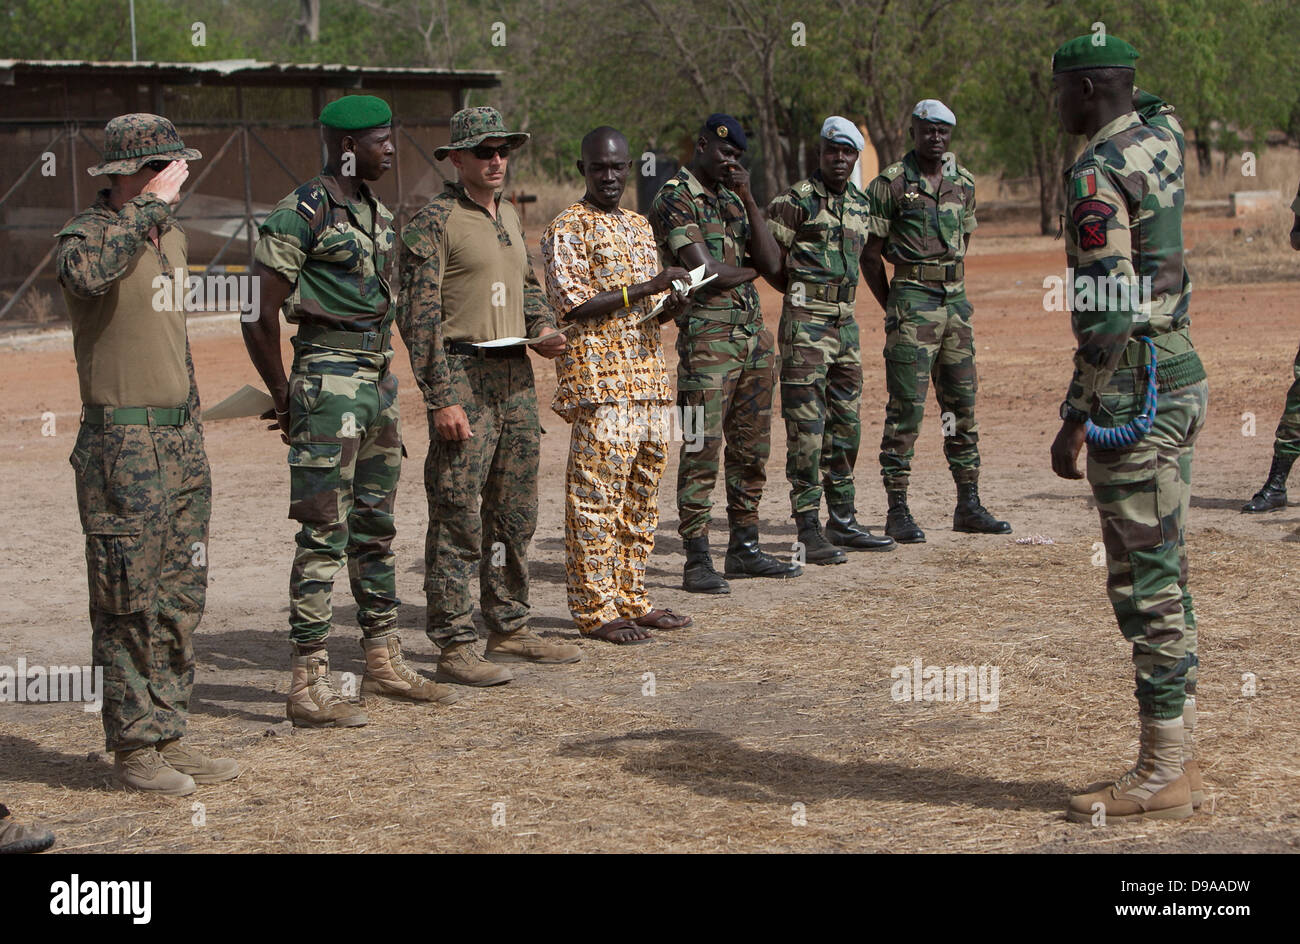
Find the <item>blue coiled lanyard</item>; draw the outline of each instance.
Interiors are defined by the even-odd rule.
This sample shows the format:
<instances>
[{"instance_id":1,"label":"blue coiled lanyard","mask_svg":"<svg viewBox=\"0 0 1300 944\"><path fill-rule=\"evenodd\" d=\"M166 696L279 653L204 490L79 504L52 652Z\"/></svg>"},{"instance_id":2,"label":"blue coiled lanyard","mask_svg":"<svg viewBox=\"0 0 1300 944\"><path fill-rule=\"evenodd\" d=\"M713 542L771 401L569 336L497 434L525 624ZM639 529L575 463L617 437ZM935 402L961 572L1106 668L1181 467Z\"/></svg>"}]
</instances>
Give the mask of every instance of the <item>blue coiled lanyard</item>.
<instances>
[{"instance_id":1,"label":"blue coiled lanyard","mask_svg":"<svg viewBox=\"0 0 1300 944\"><path fill-rule=\"evenodd\" d=\"M1149 351L1149 362L1146 369L1147 384L1145 410L1123 426L1115 427L1097 427L1090 418L1085 422L1086 440L1088 444L1105 449L1116 449L1134 445L1144 437L1151 429L1156 416L1157 404L1157 361L1155 345L1150 337L1142 337Z\"/></svg>"}]
</instances>

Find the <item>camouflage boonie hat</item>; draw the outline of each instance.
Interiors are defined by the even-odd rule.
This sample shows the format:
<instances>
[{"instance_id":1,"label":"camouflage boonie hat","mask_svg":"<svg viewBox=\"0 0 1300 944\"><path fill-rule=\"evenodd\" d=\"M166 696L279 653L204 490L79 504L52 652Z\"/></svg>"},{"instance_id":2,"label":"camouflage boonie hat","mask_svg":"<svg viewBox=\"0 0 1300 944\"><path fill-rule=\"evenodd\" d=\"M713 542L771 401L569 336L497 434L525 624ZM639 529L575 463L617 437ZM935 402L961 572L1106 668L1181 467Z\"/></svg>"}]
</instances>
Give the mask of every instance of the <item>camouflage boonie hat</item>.
<instances>
[{"instance_id":1,"label":"camouflage boonie hat","mask_svg":"<svg viewBox=\"0 0 1300 944\"><path fill-rule=\"evenodd\" d=\"M452 142L433 151L435 160L444 160L451 151L471 149L486 139L496 137L505 138L512 149L520 146L531 138L528 133L507 131L499 111L491 107L481 106L461 110L453 115L450 124Z\"/></svg>"},{"instance_id":2,"label":"camouflage boonie hat","mask_svg":"<svg viewBox=\"0 0 1300 944\"><path fill-rule=\"evenodd\" d=\"M200 151L186 147L172 123L163 117L146 113L136 113L117 117L108 122L105 129L105 149L100 163L87 169L90 176L134 174L150 160L196 160L202 157Z\"/></svg>"}]
</instances>

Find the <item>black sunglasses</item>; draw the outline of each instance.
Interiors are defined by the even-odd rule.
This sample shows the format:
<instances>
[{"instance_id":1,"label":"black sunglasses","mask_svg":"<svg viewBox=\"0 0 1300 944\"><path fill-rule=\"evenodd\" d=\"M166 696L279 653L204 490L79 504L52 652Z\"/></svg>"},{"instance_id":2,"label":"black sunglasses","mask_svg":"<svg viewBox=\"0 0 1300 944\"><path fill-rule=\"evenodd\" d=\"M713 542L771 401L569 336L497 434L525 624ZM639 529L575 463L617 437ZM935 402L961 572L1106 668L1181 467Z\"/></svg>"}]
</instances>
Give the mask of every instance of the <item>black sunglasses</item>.
<instances>
[{"instance_id":1,"label":"black sunglasses","mask_svg":"<svg viewBox=\"0 0 1300 944\"><path fill-rule=\"evenodd\" d=\"M172 162L168 160L154 160L146 163L144 166L150 170L156 172L160 172L166 169Z\"/></svg>"},{"instance_id":2,"label":"black sunglasses","mask_svg":"<svg viewBox=\"0 0 1300 944\"><path fill-rule=\"evenodd\" d=\"M470 149L470 152L476 159L486 161L491 160L493 156L498 156L503 159L507 159L512 147L508 144L495 147L484 145L479 145Z\"/></svg>"}]
</instances>

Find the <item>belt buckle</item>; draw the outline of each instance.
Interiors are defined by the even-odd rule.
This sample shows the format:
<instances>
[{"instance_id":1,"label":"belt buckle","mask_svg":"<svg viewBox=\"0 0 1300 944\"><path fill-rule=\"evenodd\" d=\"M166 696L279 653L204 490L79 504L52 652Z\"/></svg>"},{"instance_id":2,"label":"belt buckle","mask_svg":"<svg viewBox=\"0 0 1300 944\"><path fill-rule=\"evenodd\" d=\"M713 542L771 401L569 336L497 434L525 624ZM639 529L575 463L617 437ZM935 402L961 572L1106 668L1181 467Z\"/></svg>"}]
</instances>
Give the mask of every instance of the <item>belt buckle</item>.
<instances>
[{"instance_id":1,"label":"belt buckle","mask_svg":"<svg viewBox=\"0 0 1300 944\"><path fill-rule=\"evenodd\" d=\"M378 350L378 337L377 332L373 331L366 331L362 333L362 349L369 352Z\"/></svg>"}]
</instances>

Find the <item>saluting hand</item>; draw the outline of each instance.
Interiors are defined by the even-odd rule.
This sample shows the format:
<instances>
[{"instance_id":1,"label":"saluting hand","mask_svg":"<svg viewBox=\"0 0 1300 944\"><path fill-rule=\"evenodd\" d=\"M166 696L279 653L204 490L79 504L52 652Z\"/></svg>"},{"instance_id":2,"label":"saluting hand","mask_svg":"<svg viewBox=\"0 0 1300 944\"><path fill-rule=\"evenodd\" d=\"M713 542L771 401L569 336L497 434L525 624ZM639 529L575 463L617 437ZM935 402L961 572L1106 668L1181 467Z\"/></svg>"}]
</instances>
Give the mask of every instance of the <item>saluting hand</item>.
<instances>
[{"instance_id":1,"label":"saluting hand","mask_svg":"<svg viewBox=\"0 0 1300 944\"><path fill-rule=\"evenodd\" d=\"M158 172L145 186L141 192L151 193L170 205L174 206L179 202L180 194L180 188L189 176L188 163L184 159L171 162L164 170Z\"/></svg>"}]
</instances>

